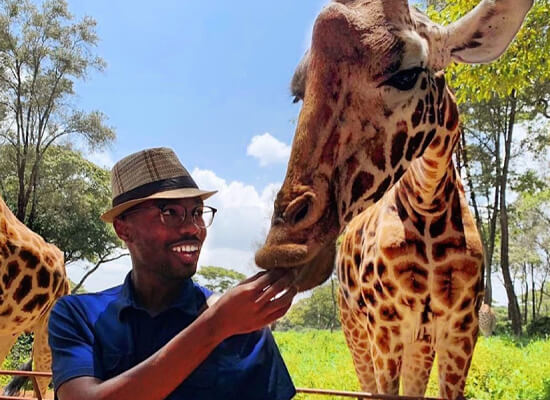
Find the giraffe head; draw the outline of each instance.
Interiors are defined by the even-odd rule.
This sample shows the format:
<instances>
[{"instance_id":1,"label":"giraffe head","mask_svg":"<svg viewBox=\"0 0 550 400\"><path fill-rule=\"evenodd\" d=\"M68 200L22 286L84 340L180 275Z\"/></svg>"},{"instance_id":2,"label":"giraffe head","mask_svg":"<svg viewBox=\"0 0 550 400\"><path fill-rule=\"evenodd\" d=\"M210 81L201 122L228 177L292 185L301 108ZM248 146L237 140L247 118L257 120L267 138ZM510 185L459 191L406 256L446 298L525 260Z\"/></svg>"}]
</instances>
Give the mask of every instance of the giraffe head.
<instances>
[{"instance_id":1,"label":"giraffe head","mask_svg":"<svg viewBox=\"0 0 550 400\"><path fill-rule=\"evenodd\" d=\"M423 154L432 142L458 130L458 114L454 98L446 86L442 70L449 62L480 63L492 61L502 54L518 31L533 0L484 0L466 16L445 27L435 24L419 11L409 6L406 0L340 0L332 2L322 10L314 25L311 47L298 66L291 87L297 100L303 100L285 180L275 201L271 228L264 245L256 254L256 264L265 269L278 267L295 268L299 271L297 284L300 289L307 289L322 283L332 272L336 238L350 220L382 197L398 180L413 160Z\"/></svg>"}]
</instances>

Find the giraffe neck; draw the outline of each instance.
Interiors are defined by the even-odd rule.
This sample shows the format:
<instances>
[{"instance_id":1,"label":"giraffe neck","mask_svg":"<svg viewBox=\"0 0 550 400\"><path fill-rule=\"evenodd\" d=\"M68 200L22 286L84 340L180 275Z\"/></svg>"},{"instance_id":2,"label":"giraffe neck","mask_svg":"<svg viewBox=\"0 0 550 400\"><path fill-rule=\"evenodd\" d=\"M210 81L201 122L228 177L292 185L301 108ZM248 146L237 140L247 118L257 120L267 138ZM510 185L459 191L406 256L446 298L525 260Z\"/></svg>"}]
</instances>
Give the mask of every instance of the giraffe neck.
<instances>
[{"instance_id":1,"label":"giraffe neck","mask_svg":"<svg viewBox=\"0 0 550 400\"><path fill-rule=\"evenodd\" d=\"M436 213L443 211L456 182L456 172L452 158L454 150L461 134L459 123L458 109L453 95L447 87L443 92L443 98L439 103L439 112L443 113L444 122L431 143L420 157L412 162L407 173L401 179L400 186L405 187L408 194L408 201L417 211L427 213Z\"/></svg>"},{"instance_id":2,"label":"giraffe neck","mask_svg":"<svg viewBox=\"0 0 550 400\"><path fill-rule=\"evenodd\" d=\"M7 235L8 231L8 227L14 222L13 219L14 217L12 213L9 209L2 197L0 195L0 235Z\"/></svg>"},{"instance_id":3,"label":"giraffe neck","mask_svg":"<svg viewBox=\"0 0 550 400\"><path fill-rule=\"evenodd\" d=\"M28 230L28 228L14 215L0 195L0 235L13 236L15 232Z\"/></svg>"},{"instance_id":4,"label":"giraffe neck","mask_svg":"<svg viewBox=\"0 0 550 400\"><path fill-rule=\"evenodd\" d=\"M455 187L457 178L456 170L452 158L452 152L459 135L455 135L457 138L451 138L451 135L443 135L450 144L446 145L444 143L437 145L439 141L436 137L434 144L423 156L413 162L398 184L398 188L403 188L407 198L407 201L417 212L427 214L435 214L443 212Z\"/></svg>"}]
</instances>

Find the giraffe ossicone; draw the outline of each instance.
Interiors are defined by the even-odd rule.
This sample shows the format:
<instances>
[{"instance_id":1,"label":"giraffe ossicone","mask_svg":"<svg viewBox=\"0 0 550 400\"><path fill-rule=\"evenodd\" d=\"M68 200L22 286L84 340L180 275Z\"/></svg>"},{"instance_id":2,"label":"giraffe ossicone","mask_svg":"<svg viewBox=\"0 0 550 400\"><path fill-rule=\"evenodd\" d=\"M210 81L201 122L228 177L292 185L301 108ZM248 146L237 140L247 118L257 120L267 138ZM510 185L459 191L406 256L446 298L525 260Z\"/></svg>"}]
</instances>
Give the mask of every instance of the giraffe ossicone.
<instances>
[{"instance_id":1,"label":"giraffe ossicone","mask_svg":"<svg viewBox=\"0 0 550 400\"><path fill-rule=\"evenodd\" d=\"M32 354L35 371L51 371L51 352L48 342L48 322L49 314L57 298L69 293L69 281L66 274L63 253L54 245L46 243L43 238L29 229L14 216L0 196L0 270L1 274L0 285L0 362L4 360L17 338L23 333L34 332L34 338ZM42 397L45 393L49 382L49 378L38 378L38 384Z\"/></svg>"},{"instance_id":2,"label":"giraffe ossicone","mask_svg":"<svg viewBox=\"0 0 550 400\"><path fill-rule=\"evenodd\" d=\"M275 201L272 224L264 245L256 254L256 263L263 268L294 268L298 271L296 284L302 291L320 284L330 275L336 260L340 282L340 302L343 327L363 390L397 395L400 382L406 395L420 395L424 393L434 357L437 353L441 396L454 399L462 396L478 330L477 310L481 303L483 288L482 245L451 156L460 136L458 108L442 71L450 62L478 63L492 61L503 53L521 26L533 0L485 0L461 19L447 26L440 26L403 0L341 0L332 2L322 10L314 25L311 47L300 63L291 84L296 100L303 100L285 179ZM340 234L341 238L337 252L335 242Z\"/></svg>"}]
</instances>

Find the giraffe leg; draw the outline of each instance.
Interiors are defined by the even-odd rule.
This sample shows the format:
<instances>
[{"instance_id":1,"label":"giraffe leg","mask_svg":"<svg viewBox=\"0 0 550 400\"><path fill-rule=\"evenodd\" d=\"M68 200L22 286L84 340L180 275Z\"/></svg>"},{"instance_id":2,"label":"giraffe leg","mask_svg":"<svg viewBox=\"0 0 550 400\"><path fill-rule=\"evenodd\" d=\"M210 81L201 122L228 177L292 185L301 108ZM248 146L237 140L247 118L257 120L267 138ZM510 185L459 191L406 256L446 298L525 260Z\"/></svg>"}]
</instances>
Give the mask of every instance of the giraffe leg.
<instances>
[{"instance_id":1,"label":"giraffe leg","mask_svg":"<svg viewBox=\"0 0 550 400\"><path fill-rule=\"evenodd\" d=\"M48 333L47 329L48 323L48 316L42 316L37 322L34 328L33 359L34 371L47 372L51 371L51 365L52 357L50 348L48 344ZM44 396L50 382L50 378L37 378L38 386L42 396Z\"/></svg>"},{"instance_id":2,"label":"giraffe leg","mask_svg":"<svg viewBox=\"0 0 550 400\"><path fill-rule=\"evenodd\" d=\"M340 316L342 327L348 347L351 352L354 365L362 390L368 392L376 392L377 388L376 383L371 355L370 343L368 337L367 332L358 320L354 317L352 312L348 307L346 303L342 298L342 293L340 292L338 298L339 302Z\"/></svg>"},{"instance_id":3,"label":"giraffe leg","mask_svg":"<svg viewBox=\"0 0 550 400\"><path fill-rule=\"evenodd\" d=\"M464 399L463 395L466 377L469 369L477 336L477 329L475 335L460 333L451 333L443 340L437 344L436 351L438 358L438 367L440 391L440 396L449 399Z\"/></svg>"},{"instance_id":4,"label":"giraffe leg","mask_svg":"<svg viewBox=\"0 0 550 400\"><path fill-rule=\"evenodd\" d=\"M424 396L432 367L435 353L433 346L429 342L423 341L415 342L404 345L403 360L403 364L401 376L403 392L403 395L410 396Z\"/></svg>"},{"instance_id":5,"label":"giraffe leg","mask_svg":"<svg viewBox=\"0 0 550 400\"><path fill-rule=\"evenodd\" d=\"M0 335L0 364L4 361L14 343L15 343L20 334L21 333L18 333L14 334Z\"/></svg>"},{"instance_id":6,"label":"giraffe leg","mask_svg":"<svg viewBox=\"0 0 550 400\"><path fill-rule=\"evenodd\" d=\"M371 350L374 367L374 371L377 387L377 393L383 394L398 395L399 391L399 378L402 362L402 358L401 351L390 351L393 349L401 347L403 345L396 342L395 346L391 346L392 339L390 338L383 333L377 336L376 343L372 345Z\"/></svg>"}]
</instances>

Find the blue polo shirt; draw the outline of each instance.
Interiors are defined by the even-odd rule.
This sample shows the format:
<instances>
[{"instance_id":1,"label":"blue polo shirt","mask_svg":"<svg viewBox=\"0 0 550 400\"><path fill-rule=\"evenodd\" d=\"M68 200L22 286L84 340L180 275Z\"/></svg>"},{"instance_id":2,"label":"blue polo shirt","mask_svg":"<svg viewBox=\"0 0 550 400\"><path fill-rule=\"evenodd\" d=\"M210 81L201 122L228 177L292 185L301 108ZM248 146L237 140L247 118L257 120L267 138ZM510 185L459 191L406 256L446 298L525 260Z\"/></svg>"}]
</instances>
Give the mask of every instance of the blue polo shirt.
<instances>
[{"instance_id":1,"label":"blue polo shirt","mask_svg":"<svg viewBox=\"0 0 550 400\"><path fill-rule=\"evenodd\" d=\"M153 317L136 303L129 273L123 285L98 293L66 296L58 300L51 313L49 321L49 341L53 357L52 366L55 391L66 381L81 376L91 376L107 380L129 369L149 357L195 320L212 292L196 284L190 279L185 281L180 296L167 310ZM196 399L262 399L286 400L292 398L296 392L270 331L268 328L248 334L232 336L218 345L202 364L177 387L167 398L171 400ZM239 311L235 309L236 319Z\"/></svg>"}]
</instances>

